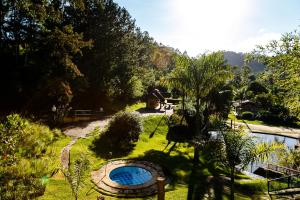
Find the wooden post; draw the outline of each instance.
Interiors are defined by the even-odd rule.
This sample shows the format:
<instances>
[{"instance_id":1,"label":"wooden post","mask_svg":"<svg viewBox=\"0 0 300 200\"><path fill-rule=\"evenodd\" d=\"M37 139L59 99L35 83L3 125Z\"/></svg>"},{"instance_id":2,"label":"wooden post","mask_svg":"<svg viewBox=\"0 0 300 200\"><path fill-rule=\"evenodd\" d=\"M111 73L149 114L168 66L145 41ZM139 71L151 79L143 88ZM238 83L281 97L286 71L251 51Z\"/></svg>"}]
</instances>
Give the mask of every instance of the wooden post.
<instances>
[{"instance_id":1,"label":"wooden post","mask_svg":"<svg viewBox=\"0 0 300 200\"><path fill-rule=\"evenodd\" d=\"M165 178L163 177L158 177L157 180L157 184L158 190L157 199L160 200L165 200L165 189L164 191L165 183Z\"/></svg>"}]
</instances>

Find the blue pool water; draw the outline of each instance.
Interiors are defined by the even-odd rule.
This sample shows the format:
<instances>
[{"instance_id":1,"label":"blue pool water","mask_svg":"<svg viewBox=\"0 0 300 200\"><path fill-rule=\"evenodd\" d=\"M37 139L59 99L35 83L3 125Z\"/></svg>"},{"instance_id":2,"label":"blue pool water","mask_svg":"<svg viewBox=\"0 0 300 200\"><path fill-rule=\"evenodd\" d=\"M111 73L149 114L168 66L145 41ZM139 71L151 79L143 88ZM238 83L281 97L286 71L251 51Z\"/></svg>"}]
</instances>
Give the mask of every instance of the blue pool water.
<instances>
[{"instance_id":1,"label":"blue pool water","mask_svg":"<svg viewBox=\"0 0 300 200\"><path fill-rule=\"evenodd\" d=\"M135 166L123 166L125 167L120 167L115 169L110 172L109 176L111 180L118 183L118 184L125 185L137 185L142 184L147 182L152 179L152 174L147 170L143 168Z\"/></svg>"}]
</instances>

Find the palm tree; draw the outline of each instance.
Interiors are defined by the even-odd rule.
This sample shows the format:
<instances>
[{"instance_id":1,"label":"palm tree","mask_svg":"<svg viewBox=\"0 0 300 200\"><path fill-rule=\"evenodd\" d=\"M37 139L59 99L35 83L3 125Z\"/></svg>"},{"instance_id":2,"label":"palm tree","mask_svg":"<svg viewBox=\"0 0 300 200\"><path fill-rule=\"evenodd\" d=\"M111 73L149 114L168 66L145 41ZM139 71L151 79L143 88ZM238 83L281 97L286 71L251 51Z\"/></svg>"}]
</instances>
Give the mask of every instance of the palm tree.
<instances>
[{"instance_id":1,"label":"palm tree","mask_svg":"<svg viewBox=\"0 0 300 200\"><path fill-rule=\"evenodd\" d=\"M275 142L273 143L262 143L256 144L253 136L245 133L243 129L231 129L227 130L221 130L222 137L221 144L221 155L218 156L221 157L220 163L229 169L230 175L231 199L234 199L234 188L235 174L236 168L238 165L240 169L243 169L251 163L258 161L263 161L268 160L269 155L283 148L283 145Z\"/></svg>"},{"instance_id":2,"label":"palm tree","mask_svg":"<svg viewBox=\"0 0 300 200\"><path fill-rule=\"evenodd\" d=\"M191 60L187 55L183 54L184 55L177 55L176 58L176 67L170 74L166 79L165 84L169 86L170 87L178 89L180 91L182 98L182 110L185 110L185 101L187 93L188 87L188 83L187 68L191 62Z\"/></svg>"},{"instance_id":3,"label":"palm tree","mask_svg":"<svg viewBox=\"0 0 300 200\"><path fill-rule=\"evenodd\" d=\"M238 165L242 168L243 168L249 164L253 159L255 157L254 153L255 145L253 138L246 134L245 133L242 129L235 130L231 129L226 131L221 131L222 137L222 144L223 142L222 153L223 158L221 161L222 164L229 169L230 173L230 177L231 181L230 182L231 192L230 199L234 199L234 188L235 174L235 170Z\"/></svg>"},{"instance_id":4,"label":"palm tree","mask_svg":"<svg viewBox=\"0 0 300 200\"><path fill-rule=\"evenodd\" d=\"M224 56L223 52L213 52L215 53L205 54L201 55L198 59L193 60L187 68L186 76L187 78L188 94L193 97L194 97L196 114L196 128L195 132L196 138L197 143L202 140L203 140L204 132L207 128L209 116L209 112L204 112L205 107L211 101L208 97L211 92L221 90L221 86L225 84L232 78L232 74L228 67L226 67ZM196 145L194 152L194 161L198 163L199 156L198 145Z\"/></svg>"}]
</instances>

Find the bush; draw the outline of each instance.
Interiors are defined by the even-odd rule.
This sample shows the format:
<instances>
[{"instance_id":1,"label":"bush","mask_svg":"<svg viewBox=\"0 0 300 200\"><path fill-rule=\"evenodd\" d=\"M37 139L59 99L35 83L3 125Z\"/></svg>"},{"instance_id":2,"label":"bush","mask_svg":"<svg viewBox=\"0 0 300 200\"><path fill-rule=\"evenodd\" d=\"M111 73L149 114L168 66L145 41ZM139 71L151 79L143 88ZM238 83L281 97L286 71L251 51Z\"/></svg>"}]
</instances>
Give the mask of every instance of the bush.
<instances>
[{"instance_id":1,"label":"bush","mask_svg":"<svg viewBox=\"0 0 300 200\"><path fill-rule=\"evenodd\" d=\"M138 141L139 135L142 130L142 126L141 121L138 115L133 113L125 112L119 112L113 117L109 123L108 130L107 128L106 134L107 134L111 137L110 140L115 144L117 144L124 147L124 149L126 145L131 144Z\"/></svg>"},{"instance_id":2,"label":"bush","mask_svg":"<svg viewBox=\"0 0 300 200\"><path fill-rule=\"evenodd\" d=\"M242 112L242 119L251 120L253 119L254 115L252 112L246 111L247 112Z\"/></svg>"},{"instance_id":3,"label":"bush","mask_svg":"<svg viewBox=\"0 0 300 200\"><path fill-rule=\"evenodd\" d=\"M18 199L27 200L32 199L36 199L36 197L43 195L43 194L45 190L45 186L39 178L35 178L28 174L22 177L18 176L11 172L5 171L6 172L1 172L0 179L0 199L13 200Z\"/></svg>"},{"instance_id":4,"label":"bush","mask_svg":"<svg viewBox=\"0 0 300 200\"><path fill-rule=\"evenodd\" d=\"M142 131L142 124L140 119L138 115L133 113L125 112L120 112L116 114L110 121L107 129L100 137L93 141L92 149L97 153L104 157L109 157L108 152L110 152L115 156L120 156L124 155L128 153L132 150L139 138L139 135Z\"/></svg>"},{"instance_id":5,"label":"bush","mask_svg":"<svg viewBox=\"0 0 300 200\"><path fill-rule=\"evenodd\" d=\"M290 126L294 125L297 120L297 118L296 117L290 116L285 112L285 108L282 108L282 109L278 106L275 107L270 109L272 111L264 111L266 110L259 111L256 117L258 119L267 123L273 124L277 124L290 125Z\"/></svg>"},{"instance_id":6,"label":"bush","mask_svg":"<svg viewBox=\"0 0 300 200\"><path fill-rule=\"evenodd\" d=\"M17 114L13 114L6 117L4 122L0 124L0 143L2 144L0 147L0 155L2 159L0 160L0 164L11 164L19 158L36 158L41 156L45 153L47 148L56 138L60 133L57 131L52 131L46 126L36 123L31 122L23 118Z\"/></svg>"},{"instance_id":7,"label":"bush","mask_svg":"<svg viewBox=\"0 0 300 200\"><path fill-rule=\"evenodd\" d=\"M252 91L254 94L255 95L263 93L267 93L268 91L264 85L258 82L254 81L252 82L251 82L248 88L248 90Z\"/></svg>"},{"instance_id":8,"label":"bush","mask_svg":"<svg viewBox=\"0 0 300 200\"><path fill-rule=\"evenodd\" d=\"M272 94L268 93L259 93L261 94L257 94L254 99L255 104L256 104L261 108L265 109L266 108L271 108L274 104L274 96Z\"/></svg>"},{"instance_id":9,"label":"bush","mask_svg":"<svg viewBox=\"0 0 300 200\"><path fill-rule=\"evenodd\" d=\"M33 199L37 196L42 195L45 189L45 185L41 182L41 177L50 176L55 169L53 163L57 161L49 154L51 154L49 146L55 141L60 134L60 132L50 130L49 127L36 123L28 121L17 114L6 116L6 119L0 125L0 183L0 199Z\"/></svg>"}]
</instances>

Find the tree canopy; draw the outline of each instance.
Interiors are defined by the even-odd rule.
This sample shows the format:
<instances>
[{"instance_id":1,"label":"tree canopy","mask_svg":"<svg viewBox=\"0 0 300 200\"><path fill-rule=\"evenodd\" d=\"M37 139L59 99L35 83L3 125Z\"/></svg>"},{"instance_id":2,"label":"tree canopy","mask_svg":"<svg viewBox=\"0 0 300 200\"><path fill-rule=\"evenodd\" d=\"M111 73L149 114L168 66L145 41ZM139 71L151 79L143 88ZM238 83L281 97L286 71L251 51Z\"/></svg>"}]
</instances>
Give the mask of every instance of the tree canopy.
<instances>
[{"instance_id":1,"label":"tree canopy","mask_svg":"<svg viewBox=\"0 0 300 200\"><path fill-rule=\"evenodd\" d=\"M299 32L293 32L282 35L282 36L279 40L275 40L264 46L259 46L253 53L256 59L260 60L267 65L267 70L265 70L261 78L269 87L273 94L278 97L278 104L286 106L289 110L291 115L295 116L300 118L300 67L299 69L300 61L300 55Z\"/></svg>"}]
</instances>

